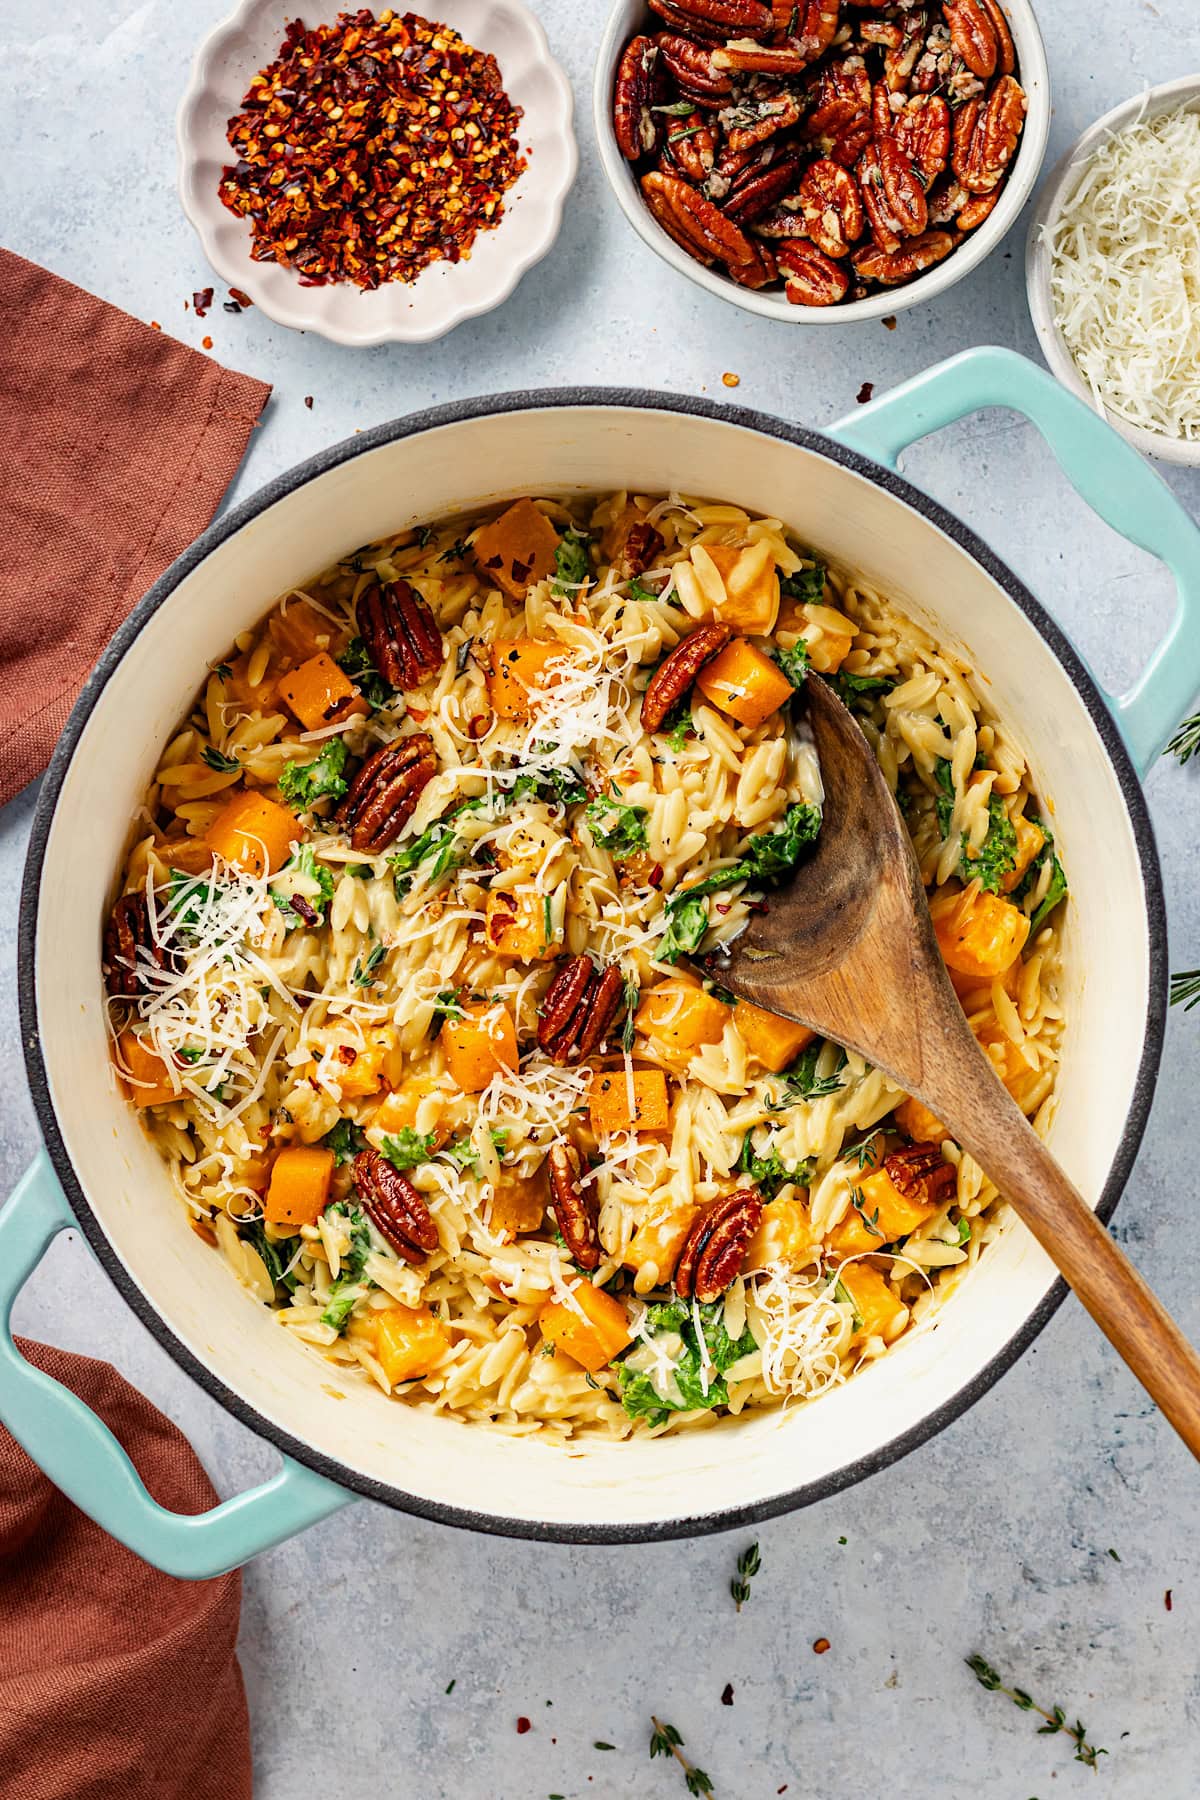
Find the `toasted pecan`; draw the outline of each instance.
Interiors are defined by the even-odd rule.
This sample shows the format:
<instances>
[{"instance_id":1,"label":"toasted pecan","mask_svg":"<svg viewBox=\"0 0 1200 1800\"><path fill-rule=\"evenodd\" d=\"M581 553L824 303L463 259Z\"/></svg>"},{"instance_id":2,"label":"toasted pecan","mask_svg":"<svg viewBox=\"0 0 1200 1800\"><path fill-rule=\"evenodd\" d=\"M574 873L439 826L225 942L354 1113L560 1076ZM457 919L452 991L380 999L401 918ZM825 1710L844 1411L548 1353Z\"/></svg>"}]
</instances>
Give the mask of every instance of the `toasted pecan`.
<instances>
[{"instance_id":1,"label":"toasted pecan","mask_svg":"<svg viewBox=\"0 0 1200 1800\"><path fill-rule=\"evenodd\" d=\"M335 819L348 828L352 848L376 854L392 843L413 811L424 787L436 772L437 762L432 740L427 733L417 733L382 746L363 763L336 811Z\"/></svg>"},{"instance_id":2,"label":"toasted pecan","mask_svg":"<svg viewBox=\"0 0 1200 1800\"><path fill-rule=\"evenodd\" d=\"M103 935L102 969L108 993L114 998L133 999L149 991L151 969L172 970L178 966L178 957L163 945L152 927L146 893L140 889L121 896L114 906Z\"/></svg>"},{"instance_id":3,"label":"toasted pecan","mask_svg":"<svg viewBox=\"0 0 1200 1800\"><path fill-rule=\"evenodd\" d=\"M411 1181L376 1149L366 1148L358 1153L353 1164L354 1185L364 1209L381 1234L401 1259L409 1264L420 1264L439 1243L438 1231L423 1198Z\"/></svg>"},{"instance_id":4,"label":"toasted pecan","mask_svg":"<svg viewBox=\"0 0 1200 1800\"><path fill-rule=\"evenodd\" d=\"M407 581L399 580L393 583L373 583L360 598L357 609L358 626L376 669L393 687L404 690L416 687L421 681L441 667L444 657L442 638L427 603Z\"/></svg>"},{"instance_id":5,"label":"toasted pecan","mask_svg":"<svg viewBox=\"0 0 1200 1800\"><path fill-rule=\"evenodd\" d=\"M701 625L682 640L657 669L643 697L640 720L646 732L656 732L689 690L703 666L721 651L734 635L732 625L719 621L712 621Z\"/></svg>"},{"instance_id":6,"label":"toasted pecan","mask_svg":"<svg viewBox=\"0 0 1200 1800\"><path fill-rule=\"evenodd\" d=\"M560 1142L550 1150L548 1159L551 1203L557 1224L571 1256L580 1268L589 1271L599 1266L602 1252L598 1232L598 1205L592 1183L582 1177L580 1157L572 1146Z\"/></svg>"},{"instance_id":7,"label":"toasted pecan","mask_svg":"<svg viewBox=\"0 0 1200 1800\"><path fill-rule=\"evenodd\" d=\"M759 1226L763 1205L761 1197L755 1189L742 1189L712 1202L701 1211L690 1226L677 1262L674 1277L674 1286L680 1297L706 1304L716 1300L739 1274L750 1239Z\"/></svg>"},{"instance_id":8,"label":"toasted pecan","mask_svg":"<svg viewBox=\"0 0 1200 1800\"><path fill-rule=\"evenodd\" d=\"M885 1158L883 1167L895 1187L905 1198L920 1204L932 1205L943 1204L954 1195L957 1180L955 1168L944 1159L940 1144L918 1143L900 1148Z\"/></svg>"},{"instance_id":9,"label":"toasted pecan","mask_svg":"<svg viewBox=\"0 0 1200 1800\"><path fill-rule=\"evenodd\" d=\"M599 970L589 956L579 955L564 962L540 1003L537 1031L538 1044L558 1065L581 1061L599 1048L616 1016L624 989L624 977L615 963Z\"/></svg>"}]
</instances>

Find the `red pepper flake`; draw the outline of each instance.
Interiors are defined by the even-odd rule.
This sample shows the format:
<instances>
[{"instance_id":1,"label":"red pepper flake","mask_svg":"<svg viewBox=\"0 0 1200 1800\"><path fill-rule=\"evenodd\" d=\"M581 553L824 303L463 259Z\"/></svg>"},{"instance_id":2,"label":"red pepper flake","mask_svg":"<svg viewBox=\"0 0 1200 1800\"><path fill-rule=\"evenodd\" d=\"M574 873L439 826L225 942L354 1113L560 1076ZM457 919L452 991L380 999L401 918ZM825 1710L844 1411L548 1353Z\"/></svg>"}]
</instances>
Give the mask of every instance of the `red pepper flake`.
<instances>
[{"instance_id":1,"label":"red pepper flake","mask_svg":"<svg viewBox=\"0 0 1200 1800\"><path fill-rule=\"evenodd\" d=\"M193 291L192 304L197 317L204 318L214 299L214 290L211 286L201 290Z\"/></svg>"},{"instance_id":2,"label":"red pepper flake","mask_svg":"<svg viewBox=\"0 0 1200 1800\"><path fill-rule=\"evenodd\" d=\"M312 395L306 395L304 398L304 404L307 409L312 410L314 403L314 399Z\"/></svg>"},{"instance_id":3,"label":"red pepper flake","mask_svg":"<svg viewBox=\"0 0 1200 1800\"><path fill-rule=\"evenodd\" d=\"M163 330L161 324L156 320L150 320L150 328L159 331Z\"/></svg>"},{"instance_id":4,"label":"red pepper flake","mask_svg":"<svg viewBox=\"0 0 1200 1800\"><path fill-rule=\"evenodd\" d=\"M864 381L861 386L856 397L859 404L865 404L869 402L873 396L874 384L868 381Z\"/></svg>"},{"instance_id":5,"label":"red pepper flake","mask_svg":"<svg viewBox=\"0 0 1200 1800\"><path fill-rule=\"evenodd\" d=\"M521 1716L517 1718L516 1725L517 1733L522 1735L529 1732L532 1728L531 1720L527 1717Z\"/></svg>"},{"instance_id":6,"label":"red pepper flake","mask_svg":"<svg viewBox=\"0 0 1200 1800\"><path fill-rule=\"evenodd\" d=\"M299 19L289 22L276 60L256 75L226 133L238 161L223 171L217 192L224 205L251 224L253 259L290 266L305 287L347 281L369 290L393 280L410 282L431 262L466 258L478 231L496 227L503 214L503 195L527 166L514 134L523 110L511 104L494 57L472 48L450 26L386 9L378 19L366 8L308 30Z\"/></svg>"},{"instance_id":7,"label":"red pepper flake","mask_svg":"<svg viewBox=\"0 0 1200 1800\"><path fill-rule=\"evenodd\" d=\"M1169 1588L1164 1592L1164 1603L1165 1609L1170 1613L1173 1609L1173 1590Z\"/></svg>"},{"instance_id":8,"label":"red pepper flake","mask_svg":"<svg viewBox=\"0 0 1200 1800\"><path fill-rule=\"evenodd\" d=\"M242 290L232 287L228 290L231 299L235 302L243 309L249 309L253 304L252 300Z\"/></svg>"},{"instance_id":9,"label":"red pepper flake","mask_svg":"<svg viewBox=\"0 0 1200 1800\"><path fill-rule=\"evenodd\" d=\"M721 1704L725 1706L732 1706L734 1702L734 1691L731 1683L727 1683L721 1694Z\"/></svg>"},{"instance_id":10,"label":"red pepper flake","mask_svg":"<svg viewBox=\"0 0 1200 1800\"><path fill-rule=\"evenodd\" d=\"M814 1641L812 1648L814 1652L819 1655L823 1655L832 1647L829 1638L821 1637Z\"/></svg>"},{"instance_id":11,"label":"red pepper flake","mask_svg":"<svg viewBox=\"0 0 1200 1800\"><path fill-rule=\"evenodd\" d=\"M213 347L213 341L212 337L206 335L202 340L202 347L206 350L211 350Z\"/></svg>"}]
</instances>

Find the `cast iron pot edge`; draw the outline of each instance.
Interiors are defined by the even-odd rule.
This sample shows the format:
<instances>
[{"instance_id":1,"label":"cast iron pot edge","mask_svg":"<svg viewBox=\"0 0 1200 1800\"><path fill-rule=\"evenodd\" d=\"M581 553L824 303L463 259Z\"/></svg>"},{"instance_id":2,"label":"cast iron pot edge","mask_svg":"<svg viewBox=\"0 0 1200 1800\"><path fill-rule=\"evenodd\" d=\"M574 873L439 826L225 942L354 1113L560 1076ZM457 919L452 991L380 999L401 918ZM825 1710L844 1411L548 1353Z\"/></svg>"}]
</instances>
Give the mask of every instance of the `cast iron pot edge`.
<instances>
[{"instance_id":1,"label":"cast iron pot edge","mask_svg":"<svg viewBox=\"0 0 1200 1800\"><path fill-rule=\"evenodd\" d=\"M1029 590L979 536L905 479L819 432L749 409L689 396L634 389L583 387L520 391L482 396L421 410L346 438L282 474L216 519L152 586L112 637L80 694L49 763L38 798L22 882L18 940L18 997L26 1069L36 1115L63 1191L94 1253L134 1313L181 1368L236 1419L284 1453L340 1486L409 1514L494 1535L577 1544L619 1544L689 1538L756 1524L822 1500L884 1469L946 1428L988 1391L1034 1341L1070 1292L1061 1277L993 1359L956 1394L907 1431L833 1473L772 1499L713 1513L633 1525L543 1523L431 1502L358 1473L276 1426L230 1389L180 1341L117 1257L82 1188L63 1143L50 1095L40 1040L35 979L38 890L54 808L79 737L123 655L148 620L207 555L281 498L362 453L429 430L486 415L570 407L621 407L713 418L811 450L881 487L959 544L1001 587L1042 635L1083 701L1110 758L1131 821L1140 862L1148 916L1150 987L1143 1052L1122 1136L1096 1211L1108 1223L1132 1170L1151 1108L1163 1046L1167 1001L1166 916L1159 858L1142 788L1115 720L1069 640Z\"/></svg>"}]
</instances>

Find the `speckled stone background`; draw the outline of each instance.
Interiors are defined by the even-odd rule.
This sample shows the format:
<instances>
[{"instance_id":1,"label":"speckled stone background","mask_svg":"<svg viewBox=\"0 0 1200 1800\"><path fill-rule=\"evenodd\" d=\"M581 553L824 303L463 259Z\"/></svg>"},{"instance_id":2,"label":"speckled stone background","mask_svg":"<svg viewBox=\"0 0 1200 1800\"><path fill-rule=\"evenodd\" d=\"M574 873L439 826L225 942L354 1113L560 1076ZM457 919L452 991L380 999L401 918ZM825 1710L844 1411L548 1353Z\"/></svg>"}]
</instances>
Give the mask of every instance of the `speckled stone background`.
<instances>
[{"instance_id":1,"label":"speckled stone background","mask_svg":"<svg viewBox=\"0 0 1200 1800\"><path fill-rule=\"evenodd\" d=\"M1072 1301L1000 1386L932 1444L859 1488L760 1530L763 1570L740 1617L727 1595L734 1560L750 1533L658 1548L578 1549L515 1544L452 1532L362 1504L257 1562L246 1574L242 1646L262 1800L334 1794L345 1800L682 1795L680 1771L646 1757L650 1711L675 1722L723 1800L820 1795L822 1800L1013 1800L1107 1793L1116 1800L1189 1800L1200 1793L1198 1470ZM583 167L559 244L501 310L430 347L350 351L276 327L258 312L196 320L183 301L212 279L176 201L173 115L196 43L225 11L225 0L0 0L0 239L194 345L210 332L216 357L275 382L275 396L233 491L240 496L332 440L427 403L508 387L614 380L722 396L722 372L739 373L738 401L818 424L850 411L863 381L880 391L966 345L989 340L1037 354L1026 313L1019 228L986 266L934 305L900 315L899 325L805 331L754 320L677 279L626 228L595 164L589 91L601 0L544 0L536 7L575 86ZM908 472L982 532L1041 596L1114 686L1138 668L1171 603L1163 573L1094 521L1068 490L1039 438L1015 416L991 413L943 435L908 456ZM60 1241L17 1305L21 1330L110 1359L182 1424L224 1493L262 1478L274 1456L178 1373L73 1238ZM1055 99L1050 161L1098 114L1139 88L1200 65L1197 0L1041 0ZM1200 1303L1193 1269L1199 1016L1172 1018L1151 1128L1117 1218L1117 1231L1193 1336L1200 1336ZM0 814L0 1156L9 1186L37 1147L19 1049L15 996L15 906L33 791ZM1200 909L1195 884L1200 772L1161 765L1148 783L1165 869L1175 968L1200 963ZM1110 1753L1097 1776L1073 1763L1066 1739L1035 1736L1033 1719L976 1686L961 1659L973 1650L1085 1723ZM1169 477L1186 504L1200 512L1200 474Z\"/></svg>"}]
</instances>

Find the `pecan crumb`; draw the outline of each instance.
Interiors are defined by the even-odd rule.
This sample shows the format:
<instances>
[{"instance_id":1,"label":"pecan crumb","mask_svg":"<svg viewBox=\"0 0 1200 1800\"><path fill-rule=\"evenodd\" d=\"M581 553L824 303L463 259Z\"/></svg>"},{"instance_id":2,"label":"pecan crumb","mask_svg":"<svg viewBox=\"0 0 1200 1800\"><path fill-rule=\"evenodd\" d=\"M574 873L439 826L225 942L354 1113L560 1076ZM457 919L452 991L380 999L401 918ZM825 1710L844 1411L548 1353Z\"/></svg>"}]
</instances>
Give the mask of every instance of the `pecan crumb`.
<instances>
[{"instance_id":1,"label":"pecan crumb","mask_svg":"<svg viewBox=\"0 0 1200 1800\"><path fill-rule=\"evenodd\" d=\"M829 1638L821 1637L814 1641L812 1648L814 1652L819 1655L823 1655L832 1647Z\"/></svg>"},{"instance_id":2,"label":"pecan crumb","mask_svg":"<svg viewBox=\"0 0 1200 1800\"><path fill-rule=\"evenodd\" d=\"M736 388L740 383L740 377L737 373L730 371L726 371L722 376L722 382L728 388Z\"/></svg>"},{"instance_id":3,"label":"pecan crumb","mask_svg":"<svg viewBox=\"0 0 1200 1800\"><path fill-rule=\"evenodd\" d=\"M528 1732L532 1729L531 1721L528 1717L520 1716L516 1722L516 1729L518 1734L524 1734Z\"/></svg>"},{"instance_id":4,"label":"pecan crumb","mask_svg":"<svg viewBox=\"0 0 1200 1800\"><path fill-rule=\"evenodd\" d=\"M874 384L868 381L864 381L861 386L856 397L858 404L865 404L869 402L873 396Z\"/></svg>"},{"instance_id":5,"label":"pecan crumb","mask_svg":"<svg viewBox=\"0 0 1200 1800\"><path fill-rule=\"evenodd\" d=\"M721 1704L725 1706L733 1706L733 1688L731 1683L727 1683L721 1695Z\"/></svg>"},{"instance_id":6,"label":"pecan crumb","mask_svg":"<svg viewBox=\"0 0 1200 1800\"><path fill-rule=\"evenodd\" d=\"M314 399L312 395L306 395L304 398L304 404L307 409L312 410L314 403Z\"/></svg>"},{"instance_id":7,"label":"pecan crumb","mask_svg":"<svg viewBox=\"0 0 1200 1800\"><path fill-rule=\"evenodd\" d=\"M896 330L898 321L895 315L888 315L883 318L882 322L885 328L891 331Z\"/></svg>"},{"instance_id":8,"label":"pecan crumb","mask_svg":"<svg viewBox=\"0 0 1200 1800\"><path fill-rule=\"evenodd\" d=\"M1164 1603L1165 1609L1170 1613L1173 1609L1173 1590L1169 1588L1164 1592Z\"/></svg>"}]
</instances>

